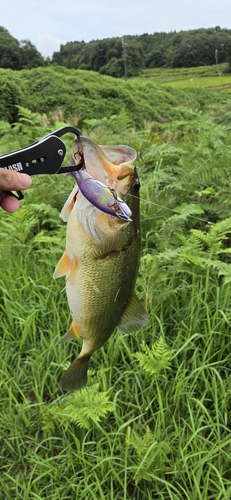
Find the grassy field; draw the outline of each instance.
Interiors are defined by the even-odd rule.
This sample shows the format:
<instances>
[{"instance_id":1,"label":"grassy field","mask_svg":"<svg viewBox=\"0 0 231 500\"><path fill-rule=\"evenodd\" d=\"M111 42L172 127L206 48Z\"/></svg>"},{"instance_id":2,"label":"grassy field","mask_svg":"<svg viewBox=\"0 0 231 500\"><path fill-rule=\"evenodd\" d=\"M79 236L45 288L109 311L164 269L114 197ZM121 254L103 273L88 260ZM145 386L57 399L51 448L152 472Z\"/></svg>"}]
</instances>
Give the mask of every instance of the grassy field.
<instances>
[{"instance_id":1,"label":"grassy field","mask_svg":"<svg viewBox=\"0 0 231 500\"><path fill-rule=\"evenodd\" d=\"M174 88L179 89L194 89L217 88L220 90L229 90L231 87L231 75L223 73L227 65L222 64L213 66L194 68L179 68L175 69L163 68L155 68L143 71L142 77L146 80L148 80L165 85L169 85Z\"/></svg>"},{"instance_id":2,"label":"grassy field","mask_svg":"<svg viewBox=\"0 0 231 500\"><path fill-rule=\"evenodd\" d=\"M231 75L225 75L227 76L221 75L223 76L205 77L194 77L187 79L177 80L169 82L162 82L162 84L166 85L170 85L175 88L181 89L186 88L194 88L198 89L202 88L218 88L221 90L226 90L231 88Z\"/></svg>"},{"instance_id":3,"label":"grassy field","mask_svg":"<svg viewBox=\"0 0 231 500\"><path fill-rule=\"evenodd\" d=\"M231 500L231 353L231 199L230 195L231 151L230 125L231 101L229 93L224 91L220 100L212 93L195 89L193 101L191 90L168 89L156 86L158 110L152 92L146 94L147 104L159 118L136 128L126 110L114 116L89 120L87 108L82 132L100 143L126 143L138 150L137 163L141 184L142 253L136 291L149 313L149 322L143 330L129 335L116 331L103 348L91 357L89 385L81 391L71 394L62 394L59 383L64 371L80 350L78 343L54 345L70 324L70 316L62 279L54 281L51 276L65 246L65 226L58 215L72 187L72 179L65 176L34 178L32 188L26 192L19 211L13 215L1 212L0 223L0 335L1 374L0 383L0 497L9 500L73 500ZM21 108L18 124L13 128L8 124L0 122L1 148L2 153L30 143L61 124L49 115L43 116ZM131 100L135 79L129 88ZM137 93L141 83L137 78Z\"/></svg>"},{"instance_id":4,"label":"grassy field","mask_svg":"<svg viewBox=\"0 0 231 500\"><path fill-rule=\"evenodd\" d=\"M206 66L186 68L156 68L146 69L142 71L142 76L147 79L151 78L155 78L156 81L161 82L167 79L171 80L175 80L185 78L202 78L212 76L210 77L218 76L225 73L227 68L227 64L215 64L212 66Z\"/></svg>"}]
</instances>

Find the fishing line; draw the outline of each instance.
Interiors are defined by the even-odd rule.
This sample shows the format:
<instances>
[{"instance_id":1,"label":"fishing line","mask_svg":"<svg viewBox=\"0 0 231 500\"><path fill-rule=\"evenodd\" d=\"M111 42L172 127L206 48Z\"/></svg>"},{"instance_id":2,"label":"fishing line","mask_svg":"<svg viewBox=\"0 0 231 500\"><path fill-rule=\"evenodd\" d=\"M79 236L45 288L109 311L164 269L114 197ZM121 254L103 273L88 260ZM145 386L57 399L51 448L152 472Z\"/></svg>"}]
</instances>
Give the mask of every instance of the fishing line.
<instances>
[{"instance_id":1,"label":"fishing line","mask_svg":"<svg viewBox=\"0 0 231 500\"><path fill-rule=\"evenodd\" d=\"M147 203L151 205L157 206L157 207L166 209L167 210L179 215L181 213L178 211L165 206L159 204L152 201L146 200L138 197L129 193L128 192L128 196L130 196L134 198L138 199L142 202ZM188 217L190 217L202 222L209 224L214 224L214 223L204 219L191 214L189 214ZM145 220L147 220L146 218Z\"/></svg>"}]
</instances>

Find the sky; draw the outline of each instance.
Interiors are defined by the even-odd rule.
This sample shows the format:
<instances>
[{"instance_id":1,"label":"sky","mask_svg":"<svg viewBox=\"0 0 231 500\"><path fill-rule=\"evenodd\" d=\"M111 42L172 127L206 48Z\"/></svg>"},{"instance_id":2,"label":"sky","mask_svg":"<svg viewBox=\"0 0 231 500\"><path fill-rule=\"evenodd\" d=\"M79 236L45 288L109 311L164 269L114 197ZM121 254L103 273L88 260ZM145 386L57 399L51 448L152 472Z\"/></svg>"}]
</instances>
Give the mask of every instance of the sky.
<instances>
[{"instance_id":1,"label":"sky","mask_svg":"<svg viewBox=\"0 0 231 500\"><path fill-rule=\"evenodd\" d=\"M218 26L231 29L231 5L230 0L110 0L52 0L10 0L4 1L0 0L0 5L2 4L0 19L0 25L9 31L11 35L20 41L25 39L30 40L44 57L51 57L54 51L60 51L60 45L70 41L83 41L88 42L92 40L130 35L139 35L145 33L166 32L214 27Z\"/></svg>"}]
</instances>

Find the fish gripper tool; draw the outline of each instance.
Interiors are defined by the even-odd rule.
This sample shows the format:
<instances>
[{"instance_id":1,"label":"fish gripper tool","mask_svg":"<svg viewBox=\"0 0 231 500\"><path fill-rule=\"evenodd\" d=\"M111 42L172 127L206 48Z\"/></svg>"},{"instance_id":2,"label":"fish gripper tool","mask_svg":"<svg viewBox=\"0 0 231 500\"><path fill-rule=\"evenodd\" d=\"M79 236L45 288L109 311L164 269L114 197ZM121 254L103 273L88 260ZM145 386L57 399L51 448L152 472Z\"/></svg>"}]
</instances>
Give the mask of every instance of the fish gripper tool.
<instances>
[{"instance_id":1,"label":"fish gripper tool","mask_svg":"<svg viewBox=\"0 0 231 500\"><path fill-rule=\"evenodd\" d=\"M72 126L64 126L45 136L36 142L31 144L28 146L5 155L0 156L0 167L5 169L22 173L26 173L30 176L44 174L56 174L67 173L80 170L84 165L84 159L82 156L77 165L67 166L62 166L66 152L66 147L64 142L59 138L68 133L72 133L79 138L82 134L78 129ZM20 200L24 198L22 191L17 191L17 195L9 191L4 191L7 193L15 197Z\"/></svg>"}]
</instances>

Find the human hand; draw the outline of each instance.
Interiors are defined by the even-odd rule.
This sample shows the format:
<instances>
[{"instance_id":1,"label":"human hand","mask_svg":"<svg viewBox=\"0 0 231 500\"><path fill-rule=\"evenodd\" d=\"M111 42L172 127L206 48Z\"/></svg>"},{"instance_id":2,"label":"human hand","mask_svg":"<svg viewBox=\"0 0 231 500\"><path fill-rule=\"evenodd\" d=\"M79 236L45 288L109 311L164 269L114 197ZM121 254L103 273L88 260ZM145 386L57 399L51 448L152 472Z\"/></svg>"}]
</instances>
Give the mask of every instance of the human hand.
<instances>
[{"instance_id":1,"label":"human hand","mask_svg":"<svg viewBox=\"0 0 231 500\"><path fill-rule=\"evenodd\" d=\"M9 191L15 190L20 191L28 188L31 184L31 179L29 175L1 168L0 169L0 205L6 212L13 213L19 209L19 201L14 197L4 192L4 190Z\"/></svg>"}]
</instances>

